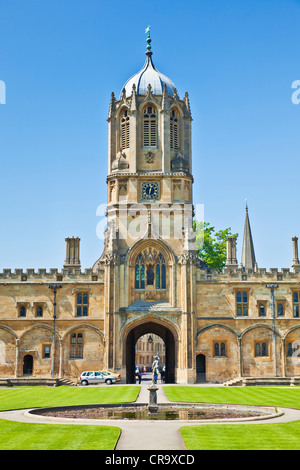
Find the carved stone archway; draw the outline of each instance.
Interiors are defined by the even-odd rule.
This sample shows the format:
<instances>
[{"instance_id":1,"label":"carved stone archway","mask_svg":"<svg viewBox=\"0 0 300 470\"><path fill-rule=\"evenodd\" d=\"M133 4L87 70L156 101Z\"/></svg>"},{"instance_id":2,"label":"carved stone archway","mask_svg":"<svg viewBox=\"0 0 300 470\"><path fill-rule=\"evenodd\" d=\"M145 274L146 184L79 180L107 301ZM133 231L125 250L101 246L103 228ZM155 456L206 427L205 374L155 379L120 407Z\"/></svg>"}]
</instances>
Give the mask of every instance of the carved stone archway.
<instances>
[{"instance_id":1,"label":"carved stone archway","mask_svg":"<svg viewBox=\"0 0 300 470\"><path fill-rule=\"evenodd\" d=\"M166 359L165 363L166 367L166 383L175 383L176 367L177 367L178 341L175 333L171 327L166 323L159 321L159 322L150 317L139 323L134 322L132 326L124 336L123 351L123 366L126 370L126 383L135 383L135 346L138 339L142 336L148 333L158 335L165 342L165 349Z\"/></svg>"}]
</instances>

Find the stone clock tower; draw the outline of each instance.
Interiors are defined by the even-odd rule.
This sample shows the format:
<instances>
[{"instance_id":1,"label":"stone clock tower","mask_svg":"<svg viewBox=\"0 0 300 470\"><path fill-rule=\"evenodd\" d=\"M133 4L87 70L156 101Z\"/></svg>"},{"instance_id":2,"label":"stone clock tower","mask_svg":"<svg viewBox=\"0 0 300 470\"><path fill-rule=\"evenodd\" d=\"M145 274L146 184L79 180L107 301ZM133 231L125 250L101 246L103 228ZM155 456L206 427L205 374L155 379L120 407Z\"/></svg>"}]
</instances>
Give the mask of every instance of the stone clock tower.
<instances>
[{"instance_id":1,"label":"stone clock tower","mask_svg":"<svg viewBox=\"0 0 300 470\"><path fill-rule=\"evenodd\" d=\"M155 355L160 354L160 367L166 366L166 383L194 383L207 382L240 385L269 383L277 385L299 385L300 303L300 266L298 252L298 238L294 235L292 269L258 268L247 206L241 259L238 263L235 235L227 238L227 257L224 269L208 267L198 256L192 224L193 217L191 139L191 115L188 94L181 96L172 81L154 67L151 40L148 34L145 65L125 83L119 96L111 95L108 119L107 223L103 253L91 268L82 271L80 257L80 237L66 237L66 253L63 269L4 269L0 274L0 382L7 385L30 383L30 378L57 384L63 379L77 380L79 371L93 371L109 369L121 375L123 383L135 383L135 366L152 365ZM196 209L194 218L199 219Z\"/></svg>"},{"instance_id":2,"label":"stone clock tower","mask_svg":"<svg viewBox=\"0 0 300 470\"><path fill-rule=\"evenodd\" d=\"M165 341L166 363L168 381L194 381L193 342L195 299L195 264L200 263L195 250L192 227L193 207L192 201L191 114L188 93L181 100L172 81L155 68L152 57L151 40L148 33L146 59L142 69L125 83L118 100L112 92L108 120L107 230L105 236L105 246L103 254L93 267L94 272L104 268L105 274L105 287L104 292L106 351L108 368L121 371L128 383L134 381L134 346L139 337L147 332L157 334Z\"/></svg>"}]
</instances>

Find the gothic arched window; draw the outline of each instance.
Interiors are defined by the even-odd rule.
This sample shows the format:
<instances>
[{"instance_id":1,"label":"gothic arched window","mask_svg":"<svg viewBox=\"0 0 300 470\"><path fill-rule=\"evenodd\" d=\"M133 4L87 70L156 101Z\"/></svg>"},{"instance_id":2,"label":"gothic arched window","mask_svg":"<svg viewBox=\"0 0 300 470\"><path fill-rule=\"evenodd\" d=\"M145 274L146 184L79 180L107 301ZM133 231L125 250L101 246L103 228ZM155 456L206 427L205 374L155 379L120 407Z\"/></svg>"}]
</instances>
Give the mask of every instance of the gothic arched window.
<instances>
[{"instance_id":1,"label":"gothic arched window","mask_svg":"<svg viewBox=\"0 0 300 470\"><path fill-rule=\"evenodd\" d=\"M156 263L156 284L155 284L157 289L165 289L166 287L166 267L164 258L161 253L160 253L157 258Z\"/></svg>"},{"instance_id":2,"label":"gothic arched window","mask_svg":"<svg viewBox=\"0 0 300 470\"><path fill-rule=\"evenodd\" d=\"M144 254L139 254L136 259L135 264L135 290L145 289L146 286L152 286L158 289L166 289L166 266L164 258L161 253L156 254L144 252Z\"/></svg>"},{"instance_id":3,"label":"gothic arched window","mask_svg":"<svg viewBox=\"0 0 300 470\"><path fill-rule=\"evenodd\" d=\"M127 109L124 109L121 114L120 121L120 128L121 126L120 133L120 145L122 149L126 149L129 148L130 140L130 121L129 114Z\"/></svg>"},{"instance_id":4,"label":"gothic arched window","mask_svg":"<svg viewBox=\"0 0 300 470\"><path fill-rule=\"evenodd\" d=\"M173 109L171 110L170 121L170 149L173 150L178 150L179 145L178 136L179 132L178 131L178 124L179 122L177 110Z\"/></svg>"},{"instance_id":5,"label":"gothic arched window","mask_svg":"<svg viewBox=\"0 0 300 470\"><path fill-rule=\"evenodd\" d=\"M135 289L145 289L145 267L143 255L139 254L136 260L135 267Z\"/></svg>"},{"instance_id":6,"label":"gothic arched window","mask_svg":"<svg viewBox=\"0 0 300 470\"><path fill-rule=\"evenodd\" d=\"M144 108L143 119L143 146L146 147L156 147L157 145L157 115L156 110L154 106L147 106Z\"/></svg>"}]
</instances>

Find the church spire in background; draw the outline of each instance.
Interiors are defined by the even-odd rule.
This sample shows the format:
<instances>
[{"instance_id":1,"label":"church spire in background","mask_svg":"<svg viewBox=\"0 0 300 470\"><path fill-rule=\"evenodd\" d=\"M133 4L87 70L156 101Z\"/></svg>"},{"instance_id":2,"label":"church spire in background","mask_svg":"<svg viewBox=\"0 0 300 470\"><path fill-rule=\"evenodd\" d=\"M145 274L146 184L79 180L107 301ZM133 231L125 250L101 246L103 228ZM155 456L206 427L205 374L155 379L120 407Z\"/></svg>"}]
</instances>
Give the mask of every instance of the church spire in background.
<instances>
[{"instance_id":1,"label":"church spire in background","mask_svg":"<svg viewBox=\"0 0 300 470\"><path fill-rule=\"evenodd\" d=\"M246 203L246 215L244 229L244 234L242 250L241 264L243 268L248 269L253 269L255 272L257 269L257 265L256 261L253 241L248 213L248 209L247 202Z\"/></svg>"}]
</instances>

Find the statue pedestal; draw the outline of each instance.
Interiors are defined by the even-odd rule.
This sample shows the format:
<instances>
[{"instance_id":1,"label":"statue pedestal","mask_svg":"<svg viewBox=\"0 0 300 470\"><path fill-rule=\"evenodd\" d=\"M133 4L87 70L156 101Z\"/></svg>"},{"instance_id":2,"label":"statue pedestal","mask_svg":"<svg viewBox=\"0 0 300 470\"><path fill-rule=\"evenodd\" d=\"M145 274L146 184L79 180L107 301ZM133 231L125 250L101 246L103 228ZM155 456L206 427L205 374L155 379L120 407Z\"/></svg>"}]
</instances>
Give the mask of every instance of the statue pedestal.
<instances>
[{"instance_id":1,"label":"statue pedestal","mask_svg":"<svg viewBox=\"0 0 300 470\"><path fill-rule=\"evenodd\" d=\"M149 413L153 414L157 413L158 409L157 400L157 390L160 388L153 384L149 387L148 386L149 394L149 400L148 409Z\"/></svg>"}]
</instances>

